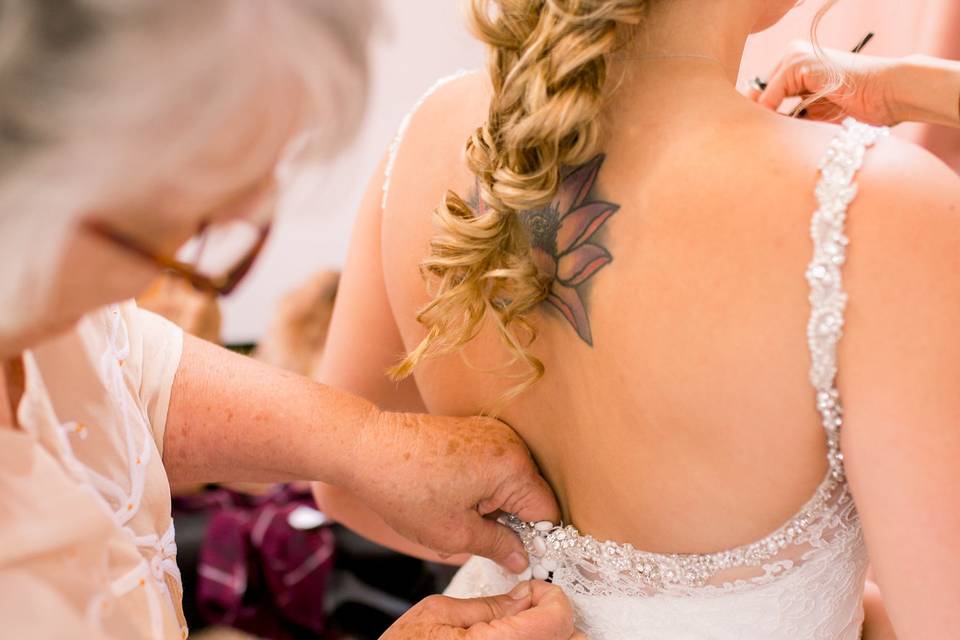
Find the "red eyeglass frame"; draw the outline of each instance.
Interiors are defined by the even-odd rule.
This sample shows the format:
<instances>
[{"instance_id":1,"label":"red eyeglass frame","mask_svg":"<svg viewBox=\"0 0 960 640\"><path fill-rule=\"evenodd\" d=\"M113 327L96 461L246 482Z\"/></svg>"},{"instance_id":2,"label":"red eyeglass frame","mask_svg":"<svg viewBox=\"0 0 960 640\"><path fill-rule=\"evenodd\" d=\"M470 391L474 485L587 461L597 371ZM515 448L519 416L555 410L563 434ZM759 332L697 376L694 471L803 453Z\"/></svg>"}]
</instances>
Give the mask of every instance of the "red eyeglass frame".
<instances>
[{"instance_id":1,"label":"red eyeglass frame","mask_svg":"<svg viewBox=\"0 0 960 640\"><path fill-rule=\"evenodd\" d=\"M100 238L187 281L198 291L219 296L226 296L233 292L248 274L265 245L273 225L267 224L262 227L256 242L242 259L223 275L218 277L212 277L199 273L196 266L152 250L126 234L121 232L98 220L85 220L83 226L86 230ZM210 226L204 223L199 232L202 241L203 235Z\"/></svg>"}]
</instances>

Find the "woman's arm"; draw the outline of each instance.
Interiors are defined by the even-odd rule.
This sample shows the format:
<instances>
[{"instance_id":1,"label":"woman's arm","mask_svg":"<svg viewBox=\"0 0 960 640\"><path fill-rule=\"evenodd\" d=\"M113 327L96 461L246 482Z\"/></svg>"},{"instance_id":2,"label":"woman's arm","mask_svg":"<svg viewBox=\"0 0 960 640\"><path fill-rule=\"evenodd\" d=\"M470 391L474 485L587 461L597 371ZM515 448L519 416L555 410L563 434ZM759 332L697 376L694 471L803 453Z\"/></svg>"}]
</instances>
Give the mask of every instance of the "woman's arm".
<instances>
[{"instance_id":1,"label":"woman's arm","mask_svg":"<svg viewBox=\"0 0 960 640\"><path fill-rule=\"evenodd\" d=\"M960 450L960 181L947 167L911 145L890 138L867 156L860 194L849 215L850 254L845 274L849 300L847 323L840 346L839 385L846 405L842 444L848 478L859 512L876 577L897 638L908 640L947 637L960 626Z\"/></svg>"},{"instance_id":2,"label":"woman's arm","mask_svg":"<svg viewBox=\"0 0 960 640\"><path fill-rule=\"evenodd\" d=\"M237 354L189 335L185 335L181 360L174 379L164 437L163 461L171 483L198 482L275 482L319 479L340 484L352 484L356 478L356 462L359 458L361 437L365 432L378 431L382 413L369 401Z\"/></svg>"},{"instance_id":3,"label":"woman's arm","mask_svg":"<svg viewBox=\"0 0 960 640\"><path fill-rule=\"evenodd\" d=\"M518 436L500 421L480 417L456 418L381 411L367 400L233 353L188 335L173 386L164 439L163 460L172 482L325 480L356 494L393 529L409 539L446 554L471 553L486 556L517 572L527 568L526 553L511 530L486 517L500 510L521 514L525 520L556 519L560 514L552 494Z\"/></svg>"},{"instance_id":4,"label":"woman's arm","mask_svg":"<svg viewBox=\"0 0 960 640\"><path fill-rule=\"evenodd\" d=\"M888 69L890 92L889 103L897 122L917 122L960 127L960 62L919 55L914 55L893 61Z\"/></svg>"},{"instance_id":5,"label":"woman's arm","mask_svg":"<svg viewBox=\"0 0 960 640\"><path fill-rule=\"evenodd\" d=\"M360 206L343 275L341 280L318 378L323 383L365 397L385 409L421 412L425 410L413 377L398 383L390 381L385 370L398 360L404 348L385 289L380 248L382 186L386 161L375 172ZM398 534L355 496L341 488L316 482L314 492L321 509L332 518L371 540L400 552L432 561L462 564L468 556L442 557L426 548L413 544Z\"/></svg>"}]
</instances>

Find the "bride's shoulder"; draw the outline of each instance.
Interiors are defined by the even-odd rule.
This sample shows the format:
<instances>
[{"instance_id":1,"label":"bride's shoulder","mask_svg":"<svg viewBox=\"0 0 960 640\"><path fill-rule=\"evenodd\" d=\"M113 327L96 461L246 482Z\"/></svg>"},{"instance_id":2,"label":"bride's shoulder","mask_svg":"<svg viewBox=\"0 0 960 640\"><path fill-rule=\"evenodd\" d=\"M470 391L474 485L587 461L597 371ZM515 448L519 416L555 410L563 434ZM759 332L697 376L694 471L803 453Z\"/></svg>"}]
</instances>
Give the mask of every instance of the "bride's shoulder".
<instances>
[{"instance_id":1,"label":"bride's shoulder","mask_svg":"<svg viewBox=\"0 0 960 640\"><path fill-rule=\"evenodd\" d=\"M389 270L418 263L423 256L423 249L433 235L432 215L443 194L451 189L465 198L471 198L474 180L464 161L464 149L469 136L485 121L491 93L487 75L481 71L460 72L437 81L412 108L400 129L389 154L384 189L381 230L382 251ZM420 281L411 277L408 284ZM402 271L417 274L416 269Z\"/></svg>"},{"instance_id":2,"label":"bride's shoulder","mask_svg":"<svg viewBox=\"0 0 960 640\"><path fill-rule=\"evenodd\" d=\"M858 187L857 202L853 205L859 209L861 220L851 219L851 224L874 229L878 240L887 240L885 244L902 243L905 238L922 244L929 241L935 245L944 241L952 243L952 253L960 252L960 175L932 153L916 144L895 135L878 137L876 144L865 155L862 168L857 179Z\"/></svg>"},{"instance_id":3,"label":"bride's shoulder","mask_svg":"<svg viewBox=\"0 0 960 640\"><path fill-rule=\"evenodd\" d=\"M798 120L787 120L787 127L794 143L804 141L813 148L820 161L826 160L831 142L838 141L855 144L862 143L869 149L864 156L863 165L856 179L865 200L871 197L871 192L883 195L883 200L893 205L914 200L920 196L930 195L956 199L960 184L960 176L932 153L920 146L896 135L890 135L890 129L873 127L849 119L842 124L831 124Z\"/></svg>"},{"instance_id":4,"label":"bride's shoulder","mask_svg":"<svg viewBox=\"0 0 960 640\"><path fill-rule=\"evenodd\" d=\"M880 137L866 154L856 179L857 189L847 220L847 234L850 243L847 288L856 311L854 318L866 352L876 347L877 341L904 334L908 326L923 326L927 320L950 318L953 323L960 321L960 176L932 153L908 140L890 135ZM935 333L930 325L927 329L931 336Z\"/></svg>"},{"instance_id":5,"label":"bride's shoulder","mask_svg":"<svg viewBox=\"0 0 960 640\"><path fill-rule=\"evenodd\" d=\"M960 233L960 175L929 151L884 129L876 129L851 120L842 125L778 118L779 122L770 129L770 135L777 139L777 148L798 150L795 159L805 167L813 166L822 167L832 156L832 143L863 145L867 148L862 165L854 178L858 190L851 225L869 221L872 227L898 233L907 228L926 226L932 234L941 224L949 227L956 233Z\"/></svg>"},{"instance_id":6,"label":"bride's shoulder","mask_svg":"<svg viewBox=\"0 0 960 640\"><path fill-rule=\"evenodd\" d=\"M409 113L401 131L405 155L419 158L418 152L429 151L432 156L453 144L459 148L474 129L483 123L488 110L491 93L488 75L480 70L463 70L438 80L427 90Z\"/></svg>"},{"instance_id":7,"label":"bride's shoulder","mask_svg":"<svg viewBox=\"0 0 960 640\"><path fill-rule=\"evenodd\" d=\"M436 81L412 108L401 127L390 153L388 172L389 206L385 207L385 222L407 215L410 210L427 211L436 205L440 194L451 188L458 190L470 186L470 175L463 161L463 150L468 137L485 121L491 93L487 75L479 71L464 71Z\"/></svg>"}]
</instances>

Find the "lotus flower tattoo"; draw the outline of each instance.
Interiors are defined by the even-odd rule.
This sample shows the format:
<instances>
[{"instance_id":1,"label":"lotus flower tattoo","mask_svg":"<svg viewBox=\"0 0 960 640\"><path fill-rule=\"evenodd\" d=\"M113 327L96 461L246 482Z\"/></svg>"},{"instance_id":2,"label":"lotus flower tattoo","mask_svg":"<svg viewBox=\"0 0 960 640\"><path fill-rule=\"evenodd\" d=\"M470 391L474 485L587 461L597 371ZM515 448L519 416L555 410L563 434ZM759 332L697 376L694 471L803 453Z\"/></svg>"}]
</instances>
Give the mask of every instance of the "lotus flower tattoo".
<instances>
[{"instance_id":1,"label":"lotus flower tattoo","mask_svg":"<svg viewBox=\"0 0 960 640\"><path fill-rule=\"evenodd\" d=\"M553 280L546 302L555 307L575 329L582 340L592 347L593 341L589 319L585 304L583 285L614 259L607 249L591 240L610 217L619 209L619 205L607 202L589 200L592 189L604 160L605 155L599 155L590 161L567 172L553 200L541 209L523 213L522 218L530 234L533 258L540 271Z\"/></svg>"}]
</instances>

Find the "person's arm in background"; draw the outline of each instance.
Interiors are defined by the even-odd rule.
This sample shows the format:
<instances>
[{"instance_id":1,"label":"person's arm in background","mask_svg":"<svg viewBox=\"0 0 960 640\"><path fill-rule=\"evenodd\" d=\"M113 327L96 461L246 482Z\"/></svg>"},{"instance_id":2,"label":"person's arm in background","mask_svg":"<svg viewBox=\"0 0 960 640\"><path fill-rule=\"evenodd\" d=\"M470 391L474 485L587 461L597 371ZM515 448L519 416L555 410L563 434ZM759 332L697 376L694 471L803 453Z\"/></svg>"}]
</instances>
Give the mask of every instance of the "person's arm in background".
<instances>
[{"instance_id":1,"label":"person's arm in background","mask_svg":"<svg viewBox=\"0 0 960 640\"><path fill-rule=\"evenodd\" d=\"M918 122L956 127L960 127L960 62L919 55L915 55L893 61L886 81L890 83L888 102L896 122Z\"/></svg>"},{"instance_id":2,"label":"person's arm in background","mask_svg":"<svg viewBox=\"0 0 960 640\"><path fill-rule=\"evenodd\" d=\"M948 60L960 61L960 3L953 0L938 0L934 5L939 5L928 18L928 23L931 27L927 38L931 44L924 47L924 53ZM956 170L960 172L960 130L946 130L942 127L934 126L922 127L917 136L916 141L943 159Z\"/></svg>"},{"instance_id":3,"label":"person's arm in background","mask_svg":"<svg viewBox=\"0 0 960 640\"><path fill-rule=\"evenodd\" d=\"M828 85L831 77L831 66L842 74L843 82L816 104L807 108L808 118L833 120L848 114L867 123L891 126L905 121L960 127L960 62L920 55L897 58L885 58L834 50L824 50L827 63L819 57L810 43L798 41L793 43L767 79L767 86L763 91L752 89L749 96L763 106L775 110L788 98L804 97L818 93Z\"/></svg>"},{"instance_id":4,"label":"person's arm in background","mask_svg":"<svg viewBox=\"0 0 960 640\"><path fill-rule=\"evenodd\" d=\"M359 208L346 263L339 287L325 349L317 377L320 382L361 396L387 410L424 412L425 408L412 377L397 384L387 378L386 369L397 361L405 350L385 290L380 251L380 227L382 190L385 160L374 174ZM469 555L442 556L401 536L351 492L341 487L323 483L314 483L314 494L321 510L330 517L374 542L403 553L431 561L461 565Z\"/></svg>"}]
</instances>

